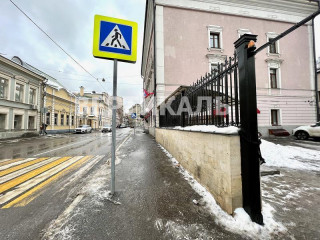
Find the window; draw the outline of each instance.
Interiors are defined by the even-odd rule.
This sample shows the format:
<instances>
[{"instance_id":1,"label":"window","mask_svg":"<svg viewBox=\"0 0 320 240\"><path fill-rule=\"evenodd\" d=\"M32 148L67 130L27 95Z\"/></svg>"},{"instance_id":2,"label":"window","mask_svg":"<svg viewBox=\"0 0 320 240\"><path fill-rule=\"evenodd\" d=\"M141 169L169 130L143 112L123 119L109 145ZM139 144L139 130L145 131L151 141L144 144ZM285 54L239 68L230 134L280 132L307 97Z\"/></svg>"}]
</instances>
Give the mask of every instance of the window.
<instances>
[{"instance_id":1,"label":"window","mask_svg":"<svg viewBox=\"0 0 320 240\"><path fill-rule=\"evenodd\" d=\"M71 124L73 127L74 123L74 116L72 116L71 119Z\"/></svg>"},{"instance_id":2,"label":"window","mask_svg":"<svg viewBox=\"0 0 320 240\"><path fill-rule=\"evenodd\" d=\"M6 114L0 114L0 130L4 130L5 129L6 119Z\"/></svg>"},{"instance_id":3,"label":"window","mask_svg":"<svg viewBox=\"0 0 320 240\"><path fill-rule=\"evenodd\" d=\"M218 68L218 63L211 63L211 72L217 72Z\"/></svg>"},{"instance_id":4,"label":"window","mask_svg":"<svg viewBox=\"0 0 320 240\"><path fill-rule=\"evenodd\" d=\"M29 116L28 123L28 129L35 129L35 117L33 116Z\"/></svg>"},{"instance_id":5,"label":"window","mask_svg":"<svg viewBox=\"0 0 320 240\"><path fill-rule=\"evenodd\" d=\"M8 80L2 79L0 79L0 98L2 98L7 99L8 95L7 96L8 92Z\"/></svg>"},{"instance_id":6,"label":"window","mask_svg":"<svg viewBox=\"0 0 320 240\"><path fill-rule=\"evenodd\" d=\"M220 48L220 34L215 32L210 32L210 48Z\"/></svg>"},{"instance_id":7,"label":"window","mask_svg":"<svg viewBox=\"0 0 320 240\"><path fill-rule=\"evenodd\" d=\"M270 84L271 88L278 88L278 87L277 78L278 80L277 73L277 69L275 68L270 68Z\"/></svg>"},{"instance_id":8,"label":"window","mask_svg":"<svg viewBox=\"0 0 320 240\"><path fill-rule=\"evenodd\" d=\"M248 29L239 29L237 30L238 36L239 38L245 34L252 34L250 30Z\"/></svg>"},{"instance_id":9,"label":"window","mask_svg":"<svg viewBox=\"0 0 320 240\"><path fill-rule=\"evenodd\" d=\"M273 42L269 47L269 53L273 53L274 54L278 53L277 50L276 42ZM275 38L269 38L269 41L271 41Z\"/></svg>"},{"instance_id":10,"label":"window","mask_svg":"<svg viewBox=\"0 0 320 240\"><path fill-rule=\"evenodd\" d=\"M86 115L87 113L87 107L83 107L83 115Z\"/></svg>"},{"instance_id":11,"label":"window","mask_svg":"<svg viewBox=\"0 0 320 240\"><path fill-rule=\"evenodd\" d=\"M217 49L221 52L223 52L222 31L223 28L221 26L209 25L207 26L208 34L208 43L209 47L208 49L210 52L210 49Z\"/></svg>"},{"instance_id":12,"label":"window","mask_svg":"<svg viewBox=\"0 0 320 240\"><path fill-rule=\"evenodd\" d=\"M280 57L280 48L279 41L277 41L273 43L267 48L267 55L271 54L275 55L279 55L277 56ZM278 34L274 32L269 32L267 33L266 34L268 43L269 42L273 40L277 37L278 37Z\"/></svg>"},{"instance_id":13,"label":"window","mask_svg":"<svg viewBox=\"0 0 320 240\"><path fill-rule=\"evenodd\" d=\"M36 96L36 89L30 88L29 91L29 104L35 104Z\"/></svg>"},{"instance_id":14,"label":"window","mask_svg":"<svg viewBox=\"0 0 320 240\"><path fill-rule=\"evenodd\" d=\"M60 121L62 127L63 124L64 126L64 114L61 114L61 120L60 118L61 122Z\"/></svg>"},{"instance_id":15,"label":"window","mask_svg":"<svg viewBox=\"0 0 320 240\"><path fill-rule=\"evenodd\" d=\"M271 112L271 125L274 126L278 126L279 124L279 110L272 109Z\"/></svg>"},{"instance_id":16,"label":"window","mask_svg":"<svg viewBox=\"0 0 320 240\"><path fill-rule=\"evenodd\" d=\"M54 125L57 125L58 123L58 115L56 112L54 115Z\"/></svg>"},{"instance_id":17,"label":"window","mask_svg":"<svg viewBox=\"0 0 320 240\"><path fill-rule=\"evenodd\" d=\"M46 113L46 124L50 125L50 113Z\"/></svg>"},{"instance_id":18,"label":"window","mask_svg":"<svg viewBox=\"0 0 320 240\"><path fill-rule=\"evenodd\" d=\"M22 129L22 117L24 116L20 115L15 115L14 118L14 128L15 130L19 130Z\"/></svg>"},{"instance_id":19,"label":"window","mask_svg":"<svg viewBox=\"0 0 320 240\"><path fill-rule=\"evenodd\" d=\"M69 125L69 115L67 115L66 118L66 125Z\"/></svg>"},{"instance_id":20,"label":"window","mask_svg":"<svg viewBox=\"0 0 320 240\"><path fill-rule=\"evenodd\" d=\"M22 84L18 84L17 82L15 92L15 101L19 102L23 102L23 96L24 86Z\"/></svg>"},{"instance_id":21,"label":"window","mask_svg":"<svg viewBox=\"0 0 320 240\"><path fill-rule=\"evenodd\" d=\"M91 115L94 115L94 107L91 107L90 111L91 109Z\"/></svg>"}]
</instances>

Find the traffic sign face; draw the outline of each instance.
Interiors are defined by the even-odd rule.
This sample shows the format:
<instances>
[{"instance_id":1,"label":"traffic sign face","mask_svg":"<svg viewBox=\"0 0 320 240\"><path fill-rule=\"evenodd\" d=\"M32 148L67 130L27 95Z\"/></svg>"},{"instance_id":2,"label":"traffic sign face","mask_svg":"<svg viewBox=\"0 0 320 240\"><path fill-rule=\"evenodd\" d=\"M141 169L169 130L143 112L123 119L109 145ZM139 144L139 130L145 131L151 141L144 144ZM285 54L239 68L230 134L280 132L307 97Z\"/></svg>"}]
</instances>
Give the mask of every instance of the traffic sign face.
<instances>
[{"instance_id":1,"label":"traffic sign face","mask_svg":"<svg viewBox=\"0 0 320 240\"><path fill-rule=\"evenodd\" d=\"M136 117L136 113L132 113L131 116L132 119L135 119Z\"/></svg>"},{"instance_id":2,"label":"traffic sign face","mask_svg":"<svg viewBox=\"0 0 320 240\"><path fill-rule=\"evenodd\" d=\"M116 59L120 61L130 62L135 63L137 56L137 28L138 26L136 22L135 22L98 15L95 15L94 22L93 53L94 57L110 59Z\"/></svg>"}]
</instances>

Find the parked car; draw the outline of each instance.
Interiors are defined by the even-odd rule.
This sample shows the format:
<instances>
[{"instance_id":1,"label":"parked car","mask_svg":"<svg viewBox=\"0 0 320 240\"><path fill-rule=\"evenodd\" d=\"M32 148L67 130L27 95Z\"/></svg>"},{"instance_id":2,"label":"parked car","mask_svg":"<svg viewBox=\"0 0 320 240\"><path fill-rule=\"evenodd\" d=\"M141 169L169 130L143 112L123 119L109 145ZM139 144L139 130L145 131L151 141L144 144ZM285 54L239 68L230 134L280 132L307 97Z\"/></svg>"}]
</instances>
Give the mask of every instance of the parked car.
<instances>
[{"instance_id":1,"label":"parked car","mask_svg":"<svg viewBox=\"0 0 320 240\"><path fill-rule=\"evenodd\" d=\"M126 124L122 123L120 126L120 128L126 128L127 127Z\"/></svg>"},{"instance_id":2,"label":"parked car","mask_svg":"<svg viewBox=\"0 0 320 240\"><path fill-rule=\"evenodd\" d=\"M111 125L105 125L104 127L103 125L102 132L111 132L112 130L112 129Z\"/></svg>"},{"instance_id":3,"label":"parked car","mask_svg":"<svg viewBox=\"0 0 320 240\"><path fill-rule=\"evenodd\" d=\"M79 127L75 129L75 133L89 133L87 132L91 133L92 131L92 130L91 126L87 125L80 125Z\"/></svg>"},{"instance_id":4,"label":"parked car","mask_svg":"<svg viewBox=\"0 0 320 240\"><path fill-rule=\"evenodd\" d=\"M312 125L305 126L301 126L297 128L293 129L293 130L292 134L299 140L305 140L309 138L309 137L320 138L320 122L318 122Z\"/></svg>"}]
</instances>

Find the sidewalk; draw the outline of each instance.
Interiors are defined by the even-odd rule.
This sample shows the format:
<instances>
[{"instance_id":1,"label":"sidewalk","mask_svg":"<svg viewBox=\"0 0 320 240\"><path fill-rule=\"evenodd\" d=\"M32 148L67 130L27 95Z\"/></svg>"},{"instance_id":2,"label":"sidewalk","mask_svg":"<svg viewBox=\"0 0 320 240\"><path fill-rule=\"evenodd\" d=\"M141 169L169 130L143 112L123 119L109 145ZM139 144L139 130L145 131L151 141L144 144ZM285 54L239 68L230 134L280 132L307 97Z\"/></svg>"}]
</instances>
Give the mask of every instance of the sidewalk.
<instances>
[{"instance_id":1,"label":"sidewalk","mask_svg":"<svg viewBox=\"0 0 320 240\"><path fill-rule=\"evenodd\" d=\"M236 209L234 218L227 214L217 205L211 195L195 181L188 174L152 137L138 129L135 135L131 135L121 146L117 153L116 170L116 194L111 202L108 197L110 178L110 163L103 163L87 178L82 181L86 183L81 190L77 189L71 194L70 198L73 202L58 219L45 229L45 239L165 239L298 239L316 239L319 234L318 226L320 213L318 207L320 197L318 184L319 172L315 171L310 172L285 168L280 168L281 174L262 177L262 195L263 213L265 226L261 226L251 222L248 216L243 209ZM280 167L264 167L265 170L276 170Z\"/></svg>"},{"instance_id":2,"label":"sidewalk","mask_svg":"<svg viewBox=\"0 0 320 240\"><path fill-rule=\"evenodd\" d=\"M109 168L104 165L99 171L95 173L94 179L88 179L88 183L82 190L83 198L71 215L63 219L59 219L59 224L52 224L46 231L50 239L87 239L205 239L243 239L240 235L229 232L216 224L212 215L202 206L194 204L192 200L201 198L179 172L151 136L144 133L139 128L123 145L116 155L118 156L116 168L116 194L114 198L120 205L115 204L107 200L107 193L110 175Z\"/></svg>"}]
</instances>

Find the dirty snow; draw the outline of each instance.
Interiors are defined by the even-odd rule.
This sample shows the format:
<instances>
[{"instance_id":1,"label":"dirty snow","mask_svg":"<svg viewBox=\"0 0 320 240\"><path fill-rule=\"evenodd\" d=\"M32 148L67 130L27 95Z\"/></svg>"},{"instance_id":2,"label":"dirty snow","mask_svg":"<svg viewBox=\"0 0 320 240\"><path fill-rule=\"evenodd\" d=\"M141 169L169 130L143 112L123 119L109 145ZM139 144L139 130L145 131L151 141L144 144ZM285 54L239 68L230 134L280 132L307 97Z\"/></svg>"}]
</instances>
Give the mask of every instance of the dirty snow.
<instances>
[{"instance_id":1,"label":"dirty snow","mask_svg":"<svg viewBox=\"0 0 320 240\"><path fill-rule=\"evenodd\" d=\"M173 128L173 129L178 130L186 131L205 132L211 133L230 134L237 134L239 130L239 128L234 126L225 127L223 128L219 128L215 126L211 125L205 126L207 125L193 125L195 126L182 127L178 126Z\"/></svg>"},{"instance_id":2,"label":"dirty snow","mask_svg":"<svg viewBox=\"0 0 320 240\"><path fill-rule=\"evenodd\" d=\"M266 162L266 166L286 167L287 168L303 170L309 170L320 171L320 151L312 150L299 147L287 146L272 143L262 139L262 143L260 146L262 156Z\"/></svg>"},{"instance_id":3,"label":"dirty snow","mask_svg":"<svg viewBox=\"0 0 320 240\"><path fill-rule=\"evenodd\" d=\"M281 223L275 221L273 217L274 209L270 204L263 202L262 201L263 207L262 213L264 218L264 226L261 226L251 221L249 216L242 207L235 210L234 217L226 213L216 202L212 195L200 184L180 165L179 170L180 172L196 192L202 197L201 201L205 202L205 207L209 210L214 217L214 221L221 226L230 231L239 234L241 234L254 239L273 239L279 234L281 235L286 233L287 231L286 227ZM159 144L159 146L165 153L170 159L174 165L179 164L177 160L164 148Z\"/></svg>"}]
</instances>

